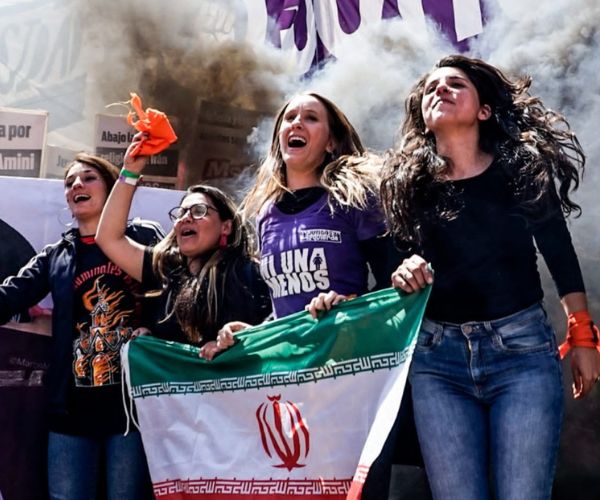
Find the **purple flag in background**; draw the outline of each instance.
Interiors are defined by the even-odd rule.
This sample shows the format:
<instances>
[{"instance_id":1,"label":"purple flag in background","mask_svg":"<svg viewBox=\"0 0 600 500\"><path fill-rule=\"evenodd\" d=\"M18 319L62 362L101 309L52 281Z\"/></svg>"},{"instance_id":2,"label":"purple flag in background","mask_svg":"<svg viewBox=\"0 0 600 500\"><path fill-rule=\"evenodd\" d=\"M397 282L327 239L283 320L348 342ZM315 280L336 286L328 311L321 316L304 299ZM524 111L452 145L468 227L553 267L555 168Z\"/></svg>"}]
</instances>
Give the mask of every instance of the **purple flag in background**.
<instances>
[{"instance_id":1,"label":"purple flag in background","mask_svg":"<svg viewBox=\"0 0 600 500\"><path fill-rule=\"evenodd\" d=\"M466 4L463 8L479 9L479 18L483 23L483 4L482 0L477 0L469 2L464 2L449 0L421 0L424 12L426 16L435 21L440 30L456 48L462 52L468 51L470 39L466 38L459 41L458 36L457 22L459 22L457 10L457 4L459 10L461 3ZM472 12L472 14L477 14L477 12Z\"/></svg>"},{"instance_id":2,"label":"purple flag in background","mask_svg":"<svg viewBox=\"0 0 600 500\"><path fill-rule=\"evenodd\" d=\"M397 0L384 0L382 12L382 19L388 19L396 17L402 17L398 5Z\"/></svg>"},{"instance_id":3,"label":"purple flag in background","mask_svg":"<svg viewBox=\"0 0 600 500\"><path fill-rule=\"evenodd\" d=\"M266 4L268 16L275 21L273 28L269 33L269 39L275 47L281 48L281 43L280 32L289 29L293 26L294 32L294 39L297 50L303 50L307 44L308 36L307 13L305 0L266 0Z\"/></svg>"},{"instance_id":4,"label":"purple flag in background","mask_svg":"<svg viewBox=\"0 0 600 500\"><path fill-rule=\"evenodd\" d=\"M337 8L337 12L341 29L347 34L353 34L359 27L361 22L360 11L360 0L336 0Z\"/></svg>"},{"instance_id":5,"label":"purple flag in background","mask_svg":"<svg viewBox=\"0 0 600 500\"><path fill-rule=\"evenodd\" d=\"M402 18L402 10L397 0L338 0L328 3L311 0L264 0L268 16L273 20L267 32L267 38L275 47L282 48L283 31L293 30L294 45L298 53L307 49L315 52L309 57L304 53L304 61L312 61L311 68L302 68L306 71L310 71L323 62L323 57L332 57L335 53L337 44L345 37L357 33L364 25L385 19ZM467 51L471 37L481 32L483 21L483 0L421 0L421 4L423 15L434 21L441 31L458 50Z\"/></svg>"}]
</instances>

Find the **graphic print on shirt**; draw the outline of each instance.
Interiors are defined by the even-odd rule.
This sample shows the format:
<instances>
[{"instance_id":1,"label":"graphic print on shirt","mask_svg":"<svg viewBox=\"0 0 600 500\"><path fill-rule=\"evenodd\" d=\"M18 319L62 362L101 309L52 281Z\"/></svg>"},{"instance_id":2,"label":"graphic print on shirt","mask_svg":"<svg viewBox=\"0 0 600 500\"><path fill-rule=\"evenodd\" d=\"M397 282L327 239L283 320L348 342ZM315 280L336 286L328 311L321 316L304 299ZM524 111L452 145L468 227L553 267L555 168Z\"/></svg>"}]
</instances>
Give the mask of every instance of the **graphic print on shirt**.
<instances>
[{"instance_id":1,"label":"graphic print on shirt","mask_svg":"<svg viewBox=\"0 0 600 500\"><path fill-rule=\"evenodd\" d=\"M330 283L327 258L324 247L319 246L286 250L276 255L270 254L261 256L261 275L272 291L273 299L298 294L325 291L330 289ZM326 239L327 242L341 242L341 235L338 231L320 230L303 231L303 233L311 233L305 241L315 242L324 240L314 238L338 238L336 239ZM299 235L302 242L303 235L301 232ZM321 235L316 234L321 231ZM328 233L338 233L334 235Z\"/></svg>"},{"instance_id":2,"label":"graphic print on shirt","mask_svg":"<svg viewBox=\"0 0 600 500\"><path fill-rule=\"evenodd\" d=\"M123 344L130 339L133 330L131 326L131 317L135 310L135 302L129 290L123 290L123 276L128 276L114 265L112 266L121 274L121 278L116 280L114 276L104 275L97 277L89 284L90 288L79 296L76 290L76 295L81 301L79 307L83 306L83 316L88 321L77 321L76 326L78 335L74 341L74 360L73 369L77 386L100 386L120 383L121 374L120 351Z\"/></svg>"}]
</instances>

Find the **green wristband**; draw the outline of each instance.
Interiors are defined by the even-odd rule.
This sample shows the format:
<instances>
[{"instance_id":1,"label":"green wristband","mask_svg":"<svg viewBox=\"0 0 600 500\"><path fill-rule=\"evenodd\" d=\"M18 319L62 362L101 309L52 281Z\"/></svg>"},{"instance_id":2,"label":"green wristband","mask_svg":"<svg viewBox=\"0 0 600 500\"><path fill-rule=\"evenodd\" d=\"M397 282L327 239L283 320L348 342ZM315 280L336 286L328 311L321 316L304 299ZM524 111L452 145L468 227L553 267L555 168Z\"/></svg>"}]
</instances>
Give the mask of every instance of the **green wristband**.
<instances>
[{"instance_id":1,"label":"green wristband","mask_svg":"<svg viewBox=\"0 0 600 500\"><path fill-rule=\"evenodd\" d=\"M124 178L125 177L133 179L139 179L141 176L142 175L131 171L130 171L123 167L120 172L120 176L121 174Z\"/></svg>"}]
</instances>

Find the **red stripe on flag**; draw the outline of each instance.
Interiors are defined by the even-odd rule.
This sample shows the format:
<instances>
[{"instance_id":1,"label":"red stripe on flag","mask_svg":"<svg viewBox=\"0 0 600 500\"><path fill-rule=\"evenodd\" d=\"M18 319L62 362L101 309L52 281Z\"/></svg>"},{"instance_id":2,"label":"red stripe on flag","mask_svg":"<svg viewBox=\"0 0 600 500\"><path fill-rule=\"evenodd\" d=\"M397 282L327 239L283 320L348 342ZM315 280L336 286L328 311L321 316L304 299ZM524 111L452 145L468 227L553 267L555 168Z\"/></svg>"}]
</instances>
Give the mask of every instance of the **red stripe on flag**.
<instances>
[{"instance_id":1,"label":"red stripe on flag","mask_svg":"<svg viewBox=\"0 0 600 500\"><path fill-rule=\"evenodd\" d=\"M361 500L362 490L370 468L370 466L363 465L359 464L358 466L349 491L347 495L346 500Z\"/></svg>"},{"instance_id":2,"label":"red stripe on flag","mask_svg":"<svg viewBox=\"0 0 600 500\"><path fill-rule=\"evenodd\" d=\"M292 479L280 480L270 479L264 480L252 479L248 480L215 478L209 479L200 478L185 480L167 480L153 485L156 498L162 500L180 500L197 499L210 500L257 499L266 500L280 498L286 500L304 499L345 500L352 483L351 479Z\"/></svg>"},{"instance_id":3,"label":"red stripe on flag","mask_svg":"<svg viewBox=\"0 0 600 500\"><path fill-rule=\"evenodd\" d=\"M210 494L195 494L179 493L156 497L162 500L230 500L298 500L346 500L346 495L342 494L328 495L329 494L311 495L310 494L304 495L300 494L296 495L268 494L222 494L218 493Z\"/></svg>"},{"instance_id":4,"label":"red stripe on flag","mask_svg":"<svg viewBox=\"0 0 600 500\"><path fill-rule=\"evenodd\" d=\"M364 484L364 482L359 482L353 481L351 485L351 487L345 499L346 500L359 500L361 499L362 491Z\"/></svg>"}]
</instances>

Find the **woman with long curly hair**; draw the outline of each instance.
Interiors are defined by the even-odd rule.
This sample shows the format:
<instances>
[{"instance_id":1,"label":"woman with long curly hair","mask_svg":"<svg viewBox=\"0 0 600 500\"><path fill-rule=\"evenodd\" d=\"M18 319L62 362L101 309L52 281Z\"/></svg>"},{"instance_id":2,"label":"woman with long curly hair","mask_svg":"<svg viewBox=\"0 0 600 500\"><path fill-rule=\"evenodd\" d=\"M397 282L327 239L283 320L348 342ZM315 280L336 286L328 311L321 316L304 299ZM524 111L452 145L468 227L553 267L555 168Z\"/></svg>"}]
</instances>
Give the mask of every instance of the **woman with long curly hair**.
<instances>
[{"instance_id":1,"label":"woman with long curly hair","mask_svg":"<svg viewBox=\"0 0 600 500\"><path fill-rule=\"evenodd\" d=\"M586 158L563 116L544 107L540 99L529 95L530 77L512 81L493 65L461 55L441 58L433 70L420 79L405 102L406 113L400 146L386 157L381 199L392 231L409 255L392 275L393 285L411 294L432 283L432 290L410 371L418 434L434 499L482 500L493 490L495 499L550 499L563 409L561 366L554 333L541 302L543 293L536 262L536 246L544 257L557 288L573 334L572 367L576 399L587 394L600 374L599 356L595 348L597 333L589 316L582 276L564 216L581 211L569 194L577 186Z\"/></svg>"}]
</instances>

